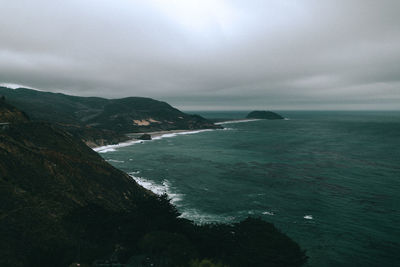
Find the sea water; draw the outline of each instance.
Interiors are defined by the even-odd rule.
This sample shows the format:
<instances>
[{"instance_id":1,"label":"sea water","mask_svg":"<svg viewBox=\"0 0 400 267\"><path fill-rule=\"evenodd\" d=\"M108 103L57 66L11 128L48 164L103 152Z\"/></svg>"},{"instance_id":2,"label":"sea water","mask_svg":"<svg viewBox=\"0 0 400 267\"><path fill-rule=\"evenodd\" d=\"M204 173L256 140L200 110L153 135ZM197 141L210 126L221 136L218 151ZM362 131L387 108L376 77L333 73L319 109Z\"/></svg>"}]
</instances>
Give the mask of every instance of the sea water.
<instances>
[{"instance_id":1,"label":"sea water","mask_svg":"<svg viewBox=\"0 0 400 267\"><path fill-rule=\"evenodd\" d=\"M190 134L171 134L162 136L152 141L131 142L127 145L109 147L98 152L111 164L128 173L141 185L159 194L167 193L184 217L200 223L215 222L231 223L239 221L249 216L258 216L272 223L300 244L310 258L307 266L400 266L400 112L307 112L281 111L287 120L262 120L224 124L225 130L200 131ZM210 118L243 118L246 112L201 112L203 116Z\"/></svg>"}]
</instances>

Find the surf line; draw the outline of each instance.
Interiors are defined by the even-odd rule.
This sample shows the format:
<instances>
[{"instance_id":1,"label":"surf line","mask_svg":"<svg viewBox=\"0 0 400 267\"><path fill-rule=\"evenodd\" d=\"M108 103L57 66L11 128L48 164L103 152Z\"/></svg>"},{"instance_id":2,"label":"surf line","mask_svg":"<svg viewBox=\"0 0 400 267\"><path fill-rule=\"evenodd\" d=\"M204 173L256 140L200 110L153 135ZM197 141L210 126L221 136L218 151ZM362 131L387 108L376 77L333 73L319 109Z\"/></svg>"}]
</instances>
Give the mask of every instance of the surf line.
<instances>
[{"instance_id":1,"label":"surf line","mask_svg":"<svg viewBox=\"0 0 400 267\"><path fill-rule=\"evenodd\" d=\"M97 147L93 148L93 150L99 153L105 153L109 152L116 151L116 149L146 142L163 139L164 138L168 138L175 137L180 135L184 135L195 134L205 132L218 130L216 129L205 129L201 130L195 130L189 131L185 130L167 131L156 132L152 132L146 133L151 135L153 139L149 140L142 140L134 139L116 144ZM142 133L138 133L139 136Z\"/></svg>"},{"instance_id":2,"label":"surf line","mask_svg":"<svg viewBox=\"0 0 400 267\"><path fill-rule=\"evenodd\" d=\"M249 122L258 121L262 119L240 119L242 120L238 120L226 121L214 123L214 124L218 125L229 124L242 123Z\"/></svg>"}]
</instances>

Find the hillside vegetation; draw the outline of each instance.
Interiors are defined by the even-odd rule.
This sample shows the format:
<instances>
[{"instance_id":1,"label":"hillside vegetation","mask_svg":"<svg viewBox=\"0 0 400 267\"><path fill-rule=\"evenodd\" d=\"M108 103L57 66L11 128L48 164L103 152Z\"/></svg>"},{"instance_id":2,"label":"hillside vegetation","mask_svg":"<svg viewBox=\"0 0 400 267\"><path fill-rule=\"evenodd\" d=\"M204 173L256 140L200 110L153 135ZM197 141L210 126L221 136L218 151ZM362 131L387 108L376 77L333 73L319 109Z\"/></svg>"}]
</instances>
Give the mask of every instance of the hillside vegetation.
<instances>
[{"instance_id":1,"label":"hillside vegetation","mask_svg":"<svg viewBox=\"0 0 400 267\"><path fill-rule=\"evenodd\" d=\"M220 266L301 266L306 260L305 254L294 241L276 229L273 225L256 218L250 218L242 222L231 225L207 225L199 226L188 220L179 218L180 214L165 196L157 196L141 187L126 174L114 168L88 147L77 137L48 123L38 122L30 122L24 113L6 103L1 103L0 118L16 118L7 129L0 129L0 266L68 266L74 262L84 263L88 265L110 259L133 266L196 266L202 262L220 263Z\"/></svg>"},{"instance_id":2,"label":"hillside vegetation","mask_svg":"<svg viewBox=\"0 0 400 267\"><path fill-rule=\"evenodd\" d=\"M78 126L85 126L100 129L109 130L120 133L144 132L164 130L218 128L220 127L197 115L191 115L184 113L164 102L142 97L131 97L119 99L108 99L96 97L83 97L73 96L57 93L45 92L22 88L16 89L12 89L0 87L0 94L6 97L7 101L28 114L32 120L38 120L67 125L72 124Z\"/></svg>"}]
</instances>

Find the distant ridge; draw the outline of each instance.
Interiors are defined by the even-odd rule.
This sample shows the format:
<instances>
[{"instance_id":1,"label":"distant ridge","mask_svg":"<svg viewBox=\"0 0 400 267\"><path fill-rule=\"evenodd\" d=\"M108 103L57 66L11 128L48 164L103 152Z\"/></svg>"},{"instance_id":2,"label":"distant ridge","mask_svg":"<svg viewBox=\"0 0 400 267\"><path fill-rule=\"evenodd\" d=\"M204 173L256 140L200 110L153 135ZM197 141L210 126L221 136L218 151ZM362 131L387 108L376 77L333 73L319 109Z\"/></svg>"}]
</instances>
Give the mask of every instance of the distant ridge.
<instances>
[{"instance_id":1,"label":"distant ridge","mask_svg":"<svg viewBox=\"0 0 400 267\"><path fill-rule=\"evenodd\" d=\"M121 133L140 132L159 130L194 129L217 128L214 124L200 116L186 114L171 106L165 102L143 97L130 97L118 99L108 99L97 97L84 97L74 96L58 93L45 92L24 88L11 89L0 86L0 95L4 95L10 103L23 110L34 120L41 120L58 123L82 125L103 129L113 130Z\"/></svg>"},{"instance_id":2,"label":"distant ridge","mask_svg":"<svg viewBox=\"0 0 400 267\"><path fill-rule=\"evenodd\" d=\"M143 97L130 97L118 99L108 99L97 97L84 97L74 96L58 93L45 92L24 88L11 89L4 87L0 87L0 94L6 97L7 101L22 110L24 110L33 121L45 121L55 123L61 125L64 130L70 131L80 136L83 140L88 141L94 144L101 145L118 142L124 139L122 135L127 133L160 131L171 130L191 130L213 128L222 128L204 118L197 115L190 115L182 112L165 102ZM93 136L100 136L97 139Z\"/></svg>"}]
</instances>

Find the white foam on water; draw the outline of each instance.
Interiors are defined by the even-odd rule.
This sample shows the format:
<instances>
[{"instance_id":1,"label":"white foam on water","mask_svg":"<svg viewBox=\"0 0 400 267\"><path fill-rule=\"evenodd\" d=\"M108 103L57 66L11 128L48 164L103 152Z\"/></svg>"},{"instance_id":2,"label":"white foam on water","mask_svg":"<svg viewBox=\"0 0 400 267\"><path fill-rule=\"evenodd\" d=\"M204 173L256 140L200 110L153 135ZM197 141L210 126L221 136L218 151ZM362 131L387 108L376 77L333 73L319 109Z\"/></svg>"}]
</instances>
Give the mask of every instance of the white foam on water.
<instances>
[{"instance_id":1,"label":"white foam on water","mask_svg":"<svg viewBox=\"0 0 400 267\"><path fill-rule=\"evenodd\" d=\"M169 133L163 134L159 136L154 137L152 140L159 140L161 139L175 137L181 135L187 135L200 133L204 132L215 131L214 129L203 129L205 130L188 131L183 132Z\"/></svg>"},{"instance_id":2,"label":"white foam on water","mask_svg":"<svg viewBox=\"0 0 400 267\"><path fill-rule=\"evenodd\" d=\"M256 121L262 120L260 119L244 119L240 120L237 120L227 121L214 123L217 125L229 124L242 123Z\"/></svg>"},{"instance_id":3,"label":"white foam on water","mask_svg":"<svg viewBox=\"0 0 400 267\"><path fill-rule=\"evenodd\" d=\"M225 216L213 214L208 214L200 211L196 209L185 209L181 214L179 217L191 220L198 224L213 223L225 222L226 223L233 222L235 219L235 217L229 216Z\"/></svg>"},{"instance_id":4,"label":"white foam on water","mask_svg":"<svg viewBox=\"0 0 400 267\"><path fill-rule=\"evenodd\" d=\"M191 131L185 132L180 132L176 134L178 135L182 135L195 134L204 132L215 131L215 129L202 129L204 130Z\"/></svg>"},{"instance_id":5,"label":"white foam on water","mask_svg":"<svg viewBox=\"0 0 400 267\"><path fill-rule=\"evenodd\" d=\"M274 216L275 214L273 212L269 211L264 211L266 212L262 212L262 214L267 215Z\"/></svg>"},{"instance_id":6,"label":"white foam on water","mask_svg":"<svg viewBox=\"0 0 400 267\"><path fill-rule=\"evenodd\" d=\"M176 205L177 202L182 201L183 197L183 194L178 193L174 192L168 180L163 180L162 184L158 184L153 181L137 176L135 176L141 172L137 171L136 172L132 172L128 173L138 184L147 189L158 195L160 195L167 194L170 199L171 199L171 203Z\"/></svg>"},{"instance_id":7,"label":"white foam on water","mask_svg":"<svg viewBox=\"0 0 400 267\"><path fill-rule=\"evenodd\" d=\"M302 218L309 220L312 220L313 218L313 216L311 215L306 215Z\"/></svg>"},{"instance_id":8,"label":"white foam on water","mask_svg":"<svg viewBox=\"0 0 400 267\"><path fill-rule=\"evenodd\" d=\"M166 188L162 185L157 184L154 182L141 177L135 176L138 173L136 172L132 172L128 174L141 186L149 190L158 195L162 195L167 193L166 190Z\"/></svg>"},{"instance_id":9,"label":"white foam on water","mask_svg":"<svg viewBox=\"0 0 400 267\"><path fill-rule=\"evenodd\" d=\"M130 172L129 174L138 184L147 189L158 195L167 194L170 199L172 204L179 207L176 203L183 200L184 195L179 193L175 192L173 188L168 180L164 180L160 185L155 182L136 175L140 172L138 171L134 172ZM210 223L225 222L233 222L235 219L235 217L229 216L225 216L212 214L208 214L200 211L196 209L186 208L181 207L183 210L179 217L189 219L193 221L198 224Z\"/></svg>"},{"instance_id":10,"label":"white foam on water","mask_svg":"<svg viewBox=\"0 0 400 267\"><path fill-rule=\"evenodd\" d=\"M146 142L142 140L132 140L130 141L121 143L113 145L110 145L93 148L93 150L99 153L105 153L109 152L116 151L117 148L125 147L130 146L136 144Z\"/></svg>"},{"instance_id":11,"label":"white foam on water","mask_svg":"<svg viewBox=\"0 0 400 267\"><path fill-rule=\"evenodd\" d=\"M202 130L190 131L185 132L169 133L163 134L159 136L152 138L152 140L133 140L113 145L110 145L93 148L93 150L99 153L104 153L116 151L116 149L124 147L131 146L137 144L141 144L145 142L150 142L155 140L159 140L164 138L168 138L175 137L181 135L185 135L194 134L211 131L216 131L213 129L206 129Z\"/></svg>"},{"instance_id":12,"label":"white foam on water","mask_svg":"<svg viewBox=\"0 0 400 267\"><path fill-rule=\"evenodd\" d=\"M178 193L173 191L172 187L171 186L169 181L168 180L164 180L163 183L162 183L166 191L166 193L169 197L171 199L171 203L175 205L177 204L175 203L182 201L183 199L183 194Z\"/></svg>"},{"instance_id":13,"label":"white foam on water","mask_svg":"<svg viewBox=\"0 0 400 267\"><path fill-rule=\"evenodd\" d=\"M159 140L164 138L168 138L178 136L174 133L170 133L172 134L165 134L158 136L157 136L151 139L154 140Z\"/></svg>"},{"instance_id":14,"label":"white foam on water","mask_svg":"<svg viewBox=\"0 0 400 267\"><path fill-rule=\"evenodd\" d=\"M110 159L106 159L107 162L113 162L120 163L124 163L125 161Z\"/></svg>"},{"instance_id":15,"label":"white foam on water","mask_svg":"<svg viewBox=\"0 0 400 267\"><path fill-rule=\"evenodd\" d=\"M112 148L101 147L93 149L95 151L99 153L104 153L116 151L116 149Z\"/></svg>"}]
</instances>

